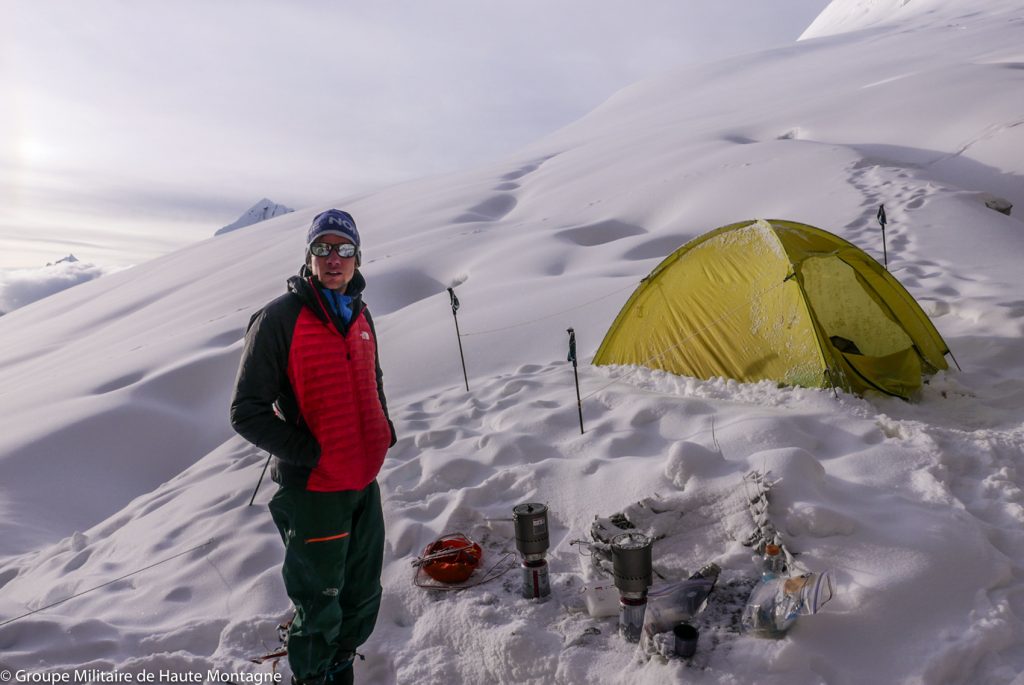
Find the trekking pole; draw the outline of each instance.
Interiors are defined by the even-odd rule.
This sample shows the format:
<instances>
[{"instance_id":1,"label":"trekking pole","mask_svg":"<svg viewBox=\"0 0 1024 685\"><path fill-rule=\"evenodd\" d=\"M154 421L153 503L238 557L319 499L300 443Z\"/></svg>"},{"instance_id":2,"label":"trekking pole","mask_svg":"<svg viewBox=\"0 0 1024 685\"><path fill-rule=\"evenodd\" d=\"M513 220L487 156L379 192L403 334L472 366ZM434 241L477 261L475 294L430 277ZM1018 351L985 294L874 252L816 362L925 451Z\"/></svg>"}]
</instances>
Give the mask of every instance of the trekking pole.
<instances>
[{"instance_id":1,"label":"trekking pole","mask_svg":"<svg viewBox=\"0 0 1024 685\"><path fill-rule=\"evenodd\" d=\"M887 253L885 229L887 221L886 213L884 208L884 204L881 204L878 209L876 217L881 227L883 242L883 253L884 265L887 271Z\"/></svg>"},{"instance_id":2,"label":"trekking pole","mask_svg":"<svg viewBox=\"0 0 1024 685\"><path fill-rule=\"evenodd\" d=\"M572 362L574 374L581 435L584 434L584 429L580 391L578 377L576 343L575 333L573 328L568 328L567 332L569 336L569 351L567 361Z\"/></svg>"},{"instance_id":3,"label":"trekking pole","mask_svg":"<svg viewBox=\"0 0 1024 685\"><path fill-rule=\"evenodd\" d=\"M271 459L271 455L268 451L268 456L255 489L249 502L249 506L253 505L255 497L261 485L263 478L264 478Z\"/></svg>"},{"instance_id":4,"label":"trekking pole","mask_svg":"<svg viewBox=\"0 0 1024 685\"><path fill-rule=\"evenodd\" d=\"M457 318L457 311L459 308L459 301L452 288L450 286L447 290L451 299L451 306L456 329L458 343L466 390L469 391L468 378L461 340Z\"/></svg>"}]
</instances>

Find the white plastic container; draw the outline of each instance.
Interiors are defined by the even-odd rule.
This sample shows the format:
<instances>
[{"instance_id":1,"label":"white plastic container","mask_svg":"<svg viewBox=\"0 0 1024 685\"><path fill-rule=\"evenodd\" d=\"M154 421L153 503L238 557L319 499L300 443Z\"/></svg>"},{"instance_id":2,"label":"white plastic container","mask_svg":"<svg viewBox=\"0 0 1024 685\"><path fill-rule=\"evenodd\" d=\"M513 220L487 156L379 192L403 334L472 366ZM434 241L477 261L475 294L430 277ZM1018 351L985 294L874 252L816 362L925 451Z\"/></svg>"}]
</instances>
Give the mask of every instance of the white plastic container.
<instances>
[{"instance_id":1,"label":"white plastic container","mask_svg":"<svg viewBox=\"0 0 1024 685\"><path fill-rule=\"evenodd\" d=\"M584 597L588 613L591 617L596 618L615 616L619 614L619 592L612 582L609 580L586 585L583 590Z\"/></svg>"}]
</instances>

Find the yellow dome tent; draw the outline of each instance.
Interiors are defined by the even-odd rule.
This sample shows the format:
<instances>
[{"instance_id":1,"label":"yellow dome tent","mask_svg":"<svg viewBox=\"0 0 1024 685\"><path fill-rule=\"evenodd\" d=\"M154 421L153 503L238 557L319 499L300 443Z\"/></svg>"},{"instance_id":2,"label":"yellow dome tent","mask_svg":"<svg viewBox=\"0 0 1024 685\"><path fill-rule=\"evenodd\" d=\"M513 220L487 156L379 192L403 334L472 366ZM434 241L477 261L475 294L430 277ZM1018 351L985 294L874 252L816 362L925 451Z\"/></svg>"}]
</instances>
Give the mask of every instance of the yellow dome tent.
<instances>
[{"instance_id":1,"label":"yellow dome tent","mask_svg":"<svg viewBox=\"0 0 1024 685\"><path fill-rule=\"evenodd\" d=\"M869 389L908 399L921 386L922 376L945 368L948 347L918 303L892 275L862 250L832 233L804 224L779 220L755 220L723 226L689 242L660 263L639 285L613 322L594 358L594 365L634 364L704 379L720 376L750 382L768 379L785 384L812 387L835 387L860 394Z\"/></svg>"}]
</instances>

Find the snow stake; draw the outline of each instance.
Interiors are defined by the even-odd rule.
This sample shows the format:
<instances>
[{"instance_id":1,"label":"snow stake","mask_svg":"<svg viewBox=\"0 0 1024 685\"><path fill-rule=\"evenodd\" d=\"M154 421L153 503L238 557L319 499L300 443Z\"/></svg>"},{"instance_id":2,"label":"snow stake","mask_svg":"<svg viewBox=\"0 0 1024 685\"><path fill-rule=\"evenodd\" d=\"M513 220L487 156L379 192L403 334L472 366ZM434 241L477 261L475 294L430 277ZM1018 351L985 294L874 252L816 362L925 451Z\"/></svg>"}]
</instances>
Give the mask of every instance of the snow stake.
<instances>
[{"instance_id":1,"label":"snow stake","mask_svg":"<svg viewBox=\"0 0 1024 685\"><path fill-rule=\"evenodd\" d=\"M550 595L550 587L546 555L549 545L547 506L539 503L523 503L513 508L513 517L517 550L523 555L522 568L522 597L529 599L539 599Z\"/></svg>"},{"instance_id":2,"label":"snow stake","mask_svg":"<svg viewBox=\"0 0 1024 685\"><path fill-rule=\"evenodd\" d=\"M451 306L456 329L458 343L466 390L469 391L468 378L461 340L461 335L459 331L459 327L457 318L457 314L460 304L458 299L452 287L448 287L447 290L451 299Z\"/></svg>"},{"instance_id":3,"label":"snow stake","mask_svg":"<svg viewBox=\"0 0 1024 685\"><path fill-rule=\"evenodd\" d=\"M573 328L568 328L567 332L569 336L569 349L567 361L572 362L574 374L581 435L584 434L584 429L580 391L578 379L576 340L575 333Z\"/></svg>"},{"instance_id":4,"label":"snow stake","mask_svg":"<svg viewBox=\"0 0 1024 685\"><path fill-rule=\"evenodd\" d=\"M887 252L886 243L885 228L887 221L886 213L884 208L884 204L881 204L878 209L876 217L881 227L883 242L883 253L884 265L887 271Z\"/></svg>"},{"instance_id":5,"label":"snow stake","mask_svg":"<svg viewBox=\"0 0 1024 685\"><path fill-rule=\"evenodd\" d=\"M652 583L652 540L645 535L636 532L619 534L611 540L614 582L620 593L619 630L624 639L630 642L639 642L642 632L647 605L648 588Z\"/></svg>"}]
</instances>

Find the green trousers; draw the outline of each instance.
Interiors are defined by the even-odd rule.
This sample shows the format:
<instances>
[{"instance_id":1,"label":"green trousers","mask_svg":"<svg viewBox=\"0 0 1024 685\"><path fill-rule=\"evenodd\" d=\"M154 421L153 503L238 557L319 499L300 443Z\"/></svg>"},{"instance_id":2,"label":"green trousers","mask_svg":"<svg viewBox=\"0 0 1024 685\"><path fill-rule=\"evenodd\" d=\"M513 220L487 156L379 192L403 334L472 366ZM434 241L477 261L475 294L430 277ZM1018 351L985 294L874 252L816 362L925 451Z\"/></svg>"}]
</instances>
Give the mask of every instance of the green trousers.
<instances>
[{"instance_id":1,"label":"green trousers","mask_svg":"<svg viewBox=\"0 0 1024 685\"><path fill-rule=\"evenodd\" d=\"M299 488L281 487L268 505L285 545L283 576L286 590L297 611L288 636L288 656L293 675L299 680L323 675L336 659L360 646L372 633L380 606L384 537L384 528L379 487L375 481L361 491L313 492Z\"/></svg>"}]
</instances>

